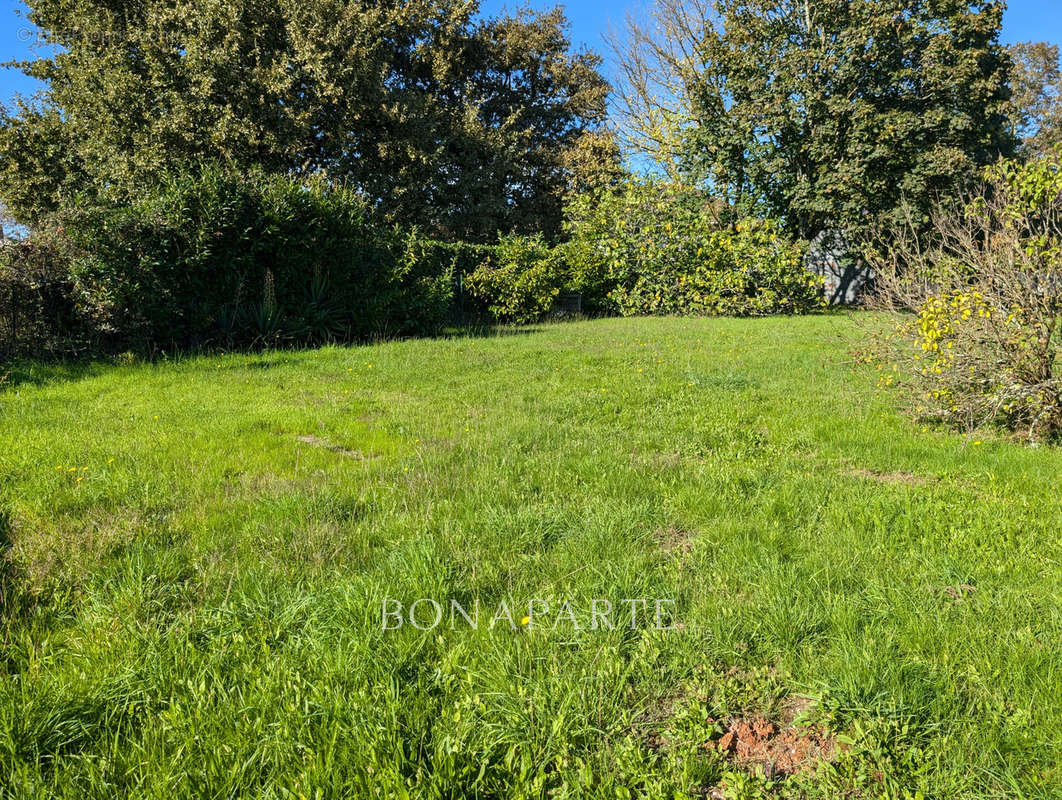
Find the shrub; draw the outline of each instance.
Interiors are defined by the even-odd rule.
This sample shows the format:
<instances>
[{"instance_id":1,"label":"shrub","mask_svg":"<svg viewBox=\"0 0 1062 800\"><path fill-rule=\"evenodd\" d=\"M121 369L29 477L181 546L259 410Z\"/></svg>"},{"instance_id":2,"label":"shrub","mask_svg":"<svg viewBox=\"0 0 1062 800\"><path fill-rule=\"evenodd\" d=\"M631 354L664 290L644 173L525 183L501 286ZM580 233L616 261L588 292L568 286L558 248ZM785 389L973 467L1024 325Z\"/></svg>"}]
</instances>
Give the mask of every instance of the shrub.
<instances>
[{"instance_id":1,"label":"shrub","mask_svg":"<svg viewBox=\"0 0 1062 800\"><path fill-rule=\"evenodd\" d=\"M92 346L94 338L94 322L92 312L81 296L70 274L71 252L67 242L60 236L42 233L29 240L7 243L0 247L0 356L11 358L21 356L70 356L83 352Z\"/></svg>"},{"instance_id":2,"label":"shrub","mask_svg":"<svg viewBox=\"0 0 1062 800\"><path fill-rule=\"evenodd\" d=\"M734 231L719 230L707 234L697 244L697 248L674 247L675 257L657 259L656 268L639 275L630 287L621 284L612 292L622 314L671 314L744 316L802 312L817 307L821 297L821 280L807 272L803 265L804 249L787 241L772 224L745 221Z\"/></svg>"},{"instance_id":3,"label":"shrub","mask_svg":"<svg viewBox=\"0 0 1062 800\"><path fill-rule=\"evenodd\" d=\"M425 238L415 229L409 233L406 241L405 256L414 274L428 277L448 275L451 279L455 311L461 315L477 306L477 299L468 297L468 292L465 285L470 275L489 261L496 252L497 246L462 242L448 242Z\"/></svg>"},{"instance_id":4,"label":"shrub","mask_svg":"<svg viewBox=\"0 0 1062 800\"><path fill-rule=\"evenodd\" d=\"M489 259L497 246L473 243L441 241L425 237L415 228L408 233L405 248L405 255L418 275L432 275L451 274L455 276L468 276Z\"/></svg>"},{"instance_id":5,"label":"shrub","mask_svg":"<svg viewBox=\"0 0 1062 800\"><path fill-rule=\"evenodd\" d=\"M549 247L540 236L527 237L513 235L501 238L498 245L490 249L486 261L467 277L467 285L470 295L495 318L503 322L526 323L540 318L550 310L560 290L563 280L557 252Z\"/></svg>"},{"instance_id":6,"label":"shrub","mask_svg":"<svg viewBox=\"0 0 1062 800\"><path fill-rule=\"evenodd\" d=\"M1026 431L1031 436L1057 437L1062 431L1062 156L1062 146L1048 157L1025 164L1009 160L989 169L984 187L958 203L938 208L933 216L933 233L928 242L918 234L915 223L880 235L870 253L882 289L881 300L889 307L911 311L879 345L885 345L881 355L897 363L898 371L913 381L919 413L929 418L967 428L991 422Z\"/></svg>"},{"instance_id":7,"label":"shrub","mask_svg":"<svg viewBox=\"0 0 1062 800\"><path fill-rule=\"evenodd\" d=\"M449 313L452 295L450 274L428 271L410 248L410 237L374 222L364 201L353 190L314 179L304 184L277 177L258 176L240 177L208 169L175 177L136 204L80 208L66 215L65 227L84 255L75 264L75 278L97 305L108 310L111 332L122 341L151 346L301 342L429 332L442 323Z\"/></svg>"},{"instance_id":8,"label":"shrub","mask_svg":"<svg viewBox=\"0 0 1062 800\"><path fill-rule=\"evenodd\" d=\"M583 293L584 303L589 309L625 314L681 314L750 315L805 312L821 304L821 280L804 269L804 247L785 239L776 223L748 219L729 229L719 225L716 204L704 194L689 187L652 180L635 181L598 197L577 199L569 209L569 242L563 246L573 288Z\"/></svg>"},{"instance_id":9,"label":"shrub","mask_svg":"<svg viewBox=\"0 0 1062 800\"><path fill-rule=\"evenodd\" d=\"M566 229L570 239L563 245L564 256L571 278L572 288L582 293L584 309L616 314L623 310L615 291L620 287L629 290L638 282L640 276L658 269L667 269L669 262L685 254L685 248L678 246L677 236L701 239L717 227L712 210L697 193L684 186L647 179L630 179L614 189L595 195L584 194L576 197L568 207Z\"/></svg>"}]
</instances>

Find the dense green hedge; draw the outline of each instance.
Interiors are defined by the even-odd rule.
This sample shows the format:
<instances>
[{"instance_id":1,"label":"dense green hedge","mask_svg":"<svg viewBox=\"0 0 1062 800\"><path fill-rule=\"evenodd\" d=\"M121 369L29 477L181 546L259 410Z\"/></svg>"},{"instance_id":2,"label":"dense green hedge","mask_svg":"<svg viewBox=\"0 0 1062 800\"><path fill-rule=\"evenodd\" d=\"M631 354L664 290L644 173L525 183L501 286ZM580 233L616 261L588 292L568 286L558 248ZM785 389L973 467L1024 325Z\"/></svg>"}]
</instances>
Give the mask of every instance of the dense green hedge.
<instances>
[{"instance_id":1,"label":"dense green hedge","mask_svg":"<svg viewBox=\"0 0 1062 800\"><path fill-rule=\"evenodd\" d=\"M406 238L405 256L416 274L428 277L432 276L449 275L452 282L453 294L453 316L455 321L463 321L489 313L487 304L479 297L470 292L470 276L490 260L498 247L491 245L441 241L424 237L418 230L412 230Z\"/></svg>"},{"instance_id":2,"label":"dense green hedge","mask_svg":"<svg viewBox=\"0 0 1062 800\"><path fill-rule=\"evenodd\" d=\"M24 355L42 355L56 357L76 356L94 348L98 339L96 327L84 304L70 271L71 258L68 243L63 237L42 235L23 242L5 242L0 248L0 359Z\"/></svg>"},{"instance_id":3,"label":"dense green hedge","mask_svg":"<svg viewBox=\"0 0 1062 800\"><path fill-rule=\"evenodd\" d=\"M436 329L447 319L452 300L451 279L444 269L424 269L407 249L408 239L402 232L375 224L365 203L355 192L320 181L301 184L272 176L235 177L219 172L209 171L173 178L158 191L137 204L82 208L63 219L64 230L80 254L73 263L74 277L115 336L156 346L235 345L362 338L374 335L426 333Z\"/></svg>"},{"instance_id":4,"label":"dense green hedge","mask_svg":"<svg viewBox=\"0 0 1062 800\"><path fill-rule=\"evenodd\" d=\"M560 249L549 247L541 237L513 236L502 237L497 246L490 249L476 270L468 276L467 283L470 295L494 320L512 323L529 323L544 316L552 307L560 290L569 280L562 263Z\"/></svg>"},{"instance_id":5,"label":"dense green hedge","mask_svg":"<svg viewBox=\"0 0 1062 800\"><path fill-rule=\"evenodd\" d=\"M805 246L786 238L771 220L748 219L731 226L721 224L714 201L696 188L659 181L634 179L602 195L578 197L568 210L568 241L562 246L572 288L583 293L584 306L594 311L627 315L660 314L739 316L806 312L822 304L822 280L804 269Z\"/></svg>"},{"instance_id":6,"label":"dense green hedge","mask_svg":"<svg viewBox=\"0 0 1062 800\"><path fill-rule=\"evenodd\" d=\"M381 225L356 191L322 181L298 182L273 176L238 176L207 169L173 178L134 204L74 205L57 219L50 233L37 232L29 243L6 247L0 257L0 311L20 322L6 342L0 334L0 353L22 350L29 354L80 352L92 346L144 350L275 345L429 334L449 323L483 318L510 323L529 323L548 314L561 291L580 292L588 313L737 315L802 312L816 307L821 297L820 281L803 268L803 248L784 238L770 221L750 220L733 227L720 226L709 202L697 190L649 181L631 181L603 194L578 198L569 209L568 241L552 247L540 237L504 236L494 245L440 242L412 230Z\"/></svg>"}]
</instances>

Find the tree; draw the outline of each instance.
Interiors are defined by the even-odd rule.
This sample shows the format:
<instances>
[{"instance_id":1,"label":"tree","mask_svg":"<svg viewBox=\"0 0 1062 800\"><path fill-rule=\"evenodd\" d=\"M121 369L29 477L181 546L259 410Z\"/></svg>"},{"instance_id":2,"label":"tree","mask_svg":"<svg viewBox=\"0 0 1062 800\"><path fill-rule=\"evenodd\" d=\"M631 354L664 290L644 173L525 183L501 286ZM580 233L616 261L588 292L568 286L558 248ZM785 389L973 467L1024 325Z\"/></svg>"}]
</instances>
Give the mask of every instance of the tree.
<instances>
[{"instance_id":1,"label":"tree","mask_svg":"<svg viewBox=\"0 0 1062 800\"><path fill-rule=\"evenodd\" d=\"M446 236L486 239L500 230L557 230L565 180L565 152L602 127L607 86L591 53L571 54L562 13L524 14L477 23L475 0L189 0L180 4L151 0L134 4L100 0L32 0L29 18L59 50L18 66L48 84L42 95L0 118L0 195L24 221L36 221L80 191L128 197L187 164L209 161L240 172L253 167L288 175L322 174L362 190L388 219L421 224Z\"/></svg>"},{"instance_id":2,"label":"tree","mask_svg":"<svg viewBox=\"0 0 1062 800\"><path fill-rule=\"evenodd\" d=\"M683 143L688 130L694 123L694 97L705 74L702 45L715 30L718 23L714 0L659 0L645 17L628 14L623 30L608 34L608 42L620 77L615 88L616 110L625 145L631 153L646 157L673 181L681 179Z\"/></svg>"},{"instance_id":3,"label":"tree","mask_svg":"<svg viewBox=\"0 0 1062 800\"><path fill-rule=\"evenodd\" d=\"M1011 79L1011 116L1015 129L1015 135L1021 139L1023 150L1033 154L1044 154L1050 152L1056 144L1062 143L1062 76L1058 45L1041 42L1026 42L1009 46L1009 51L1013 64Z\"/></svg>"},{"instance_id":4,"label":"tree","mask_svg":"<svg viewBox=\"0 0 1062 800\"><path fill-rule=\"evenodd\" d=\"M758 211L780 217L792 234L809 240L825 230L860 231L869 221L895 214L904 199L926 217L933 198L953 192L981 166L1011 152L1014 144L1006 125L1007 57L998 40L1004 3L991 0L717 0L720 24L708 32L702 47L704 68L695 100L695 124L687 134L687 168L711 182L733 208Z\"/></svg>"},{"instance_id":5,"label":"tree","mask_svg":"<svg viewBox=\"0 0 1062 800\"><path fill-rule=\"evenodd\" d=\"M372 164L356 156L341 170L357 177L373 197L387 198L394 217L399 221L426 224L441 235L486 240L500 232L537 233L552 237L559 233L565 194L570 184L593 181L586 163L587 151L595 152L602 181L618 166L618 153L604 128L608 85L598 72L600 57L589 53L571 54L564 15L557 9L541 14L523 11L488 21L453 38L438 57L447 67L420 74L412 95L431 109L426 113L406 113L389 121L410 126L408 132L392 138L386 123L372 132L385 132L368 148L376 153ZM396 149L393 139L418 143L407 150Z\"/></svg>"}]
</instances>

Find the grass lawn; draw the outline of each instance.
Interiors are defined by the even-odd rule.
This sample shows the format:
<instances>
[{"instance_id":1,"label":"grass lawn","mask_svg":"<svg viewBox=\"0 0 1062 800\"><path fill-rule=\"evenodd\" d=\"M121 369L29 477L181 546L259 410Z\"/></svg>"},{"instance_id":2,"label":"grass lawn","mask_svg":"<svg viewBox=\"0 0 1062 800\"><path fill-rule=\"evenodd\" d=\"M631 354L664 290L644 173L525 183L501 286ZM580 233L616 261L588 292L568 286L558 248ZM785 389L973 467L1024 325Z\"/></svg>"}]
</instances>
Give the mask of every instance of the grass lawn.
<instances>
[{"instance_id":1,"label":"grass lawn","mask_svg":"<svg viewBox=\"0 0 1062 800\"><path fill-rule=\"evenodd\" d=\"M1062 780L1062 450L924 429L897 411L900 398L850 357L873 316L760 320L632 319L551 325L520 333L65 370L38 366L10 376L0 393L0 531L6 551L0 643L0 797L426 797L904 797L917 798L1057 797ZM458 615L431 630L382 630L384 604L418 599L482 607L477 630ZM614 628L589 625L594 600L612 602ZM488 625L505 600L515 621ZM655 624L655 599L666 600L661 628ZM432 622L432 606L420 605L421 625Z\"/></svg>"}]
</instances>

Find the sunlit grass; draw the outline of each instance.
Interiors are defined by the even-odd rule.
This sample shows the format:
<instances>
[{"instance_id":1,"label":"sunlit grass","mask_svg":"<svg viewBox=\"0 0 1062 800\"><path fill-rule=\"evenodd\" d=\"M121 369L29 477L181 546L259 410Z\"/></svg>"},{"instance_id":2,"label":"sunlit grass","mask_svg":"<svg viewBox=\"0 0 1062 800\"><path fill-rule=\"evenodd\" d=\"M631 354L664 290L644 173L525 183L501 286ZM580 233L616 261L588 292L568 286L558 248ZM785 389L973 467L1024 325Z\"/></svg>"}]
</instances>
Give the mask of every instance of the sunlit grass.
<instances>
[{"instance_id":1,"label":"sunlit grass","mask_svg":"<svg viewBox=\"0 0 1062 800\"><path fill-rule=\"evenodd\" d=\"M41 366L16 369L0 395L0 530L8 544L0 674L0 797L398 797L685 797L725 783L733 796L1050 797L1062 781L1062 498L1062 451L1024 447L985 432L970 437L924 429L895 410L899 399L850 356L862 333L846 316L761 320L611 320L546 326L532 332L61 371ZM574 630L569 624L509 627L381 631L381 601L423 597L495 609L500 600L588 606L592 599L673 599L680 630ZM770 714L797 693L815 698L812 722L852 743L837 763L802 778L747 777L711 746L719 720L751 710Z\"/></svg>"}]
</instances>

